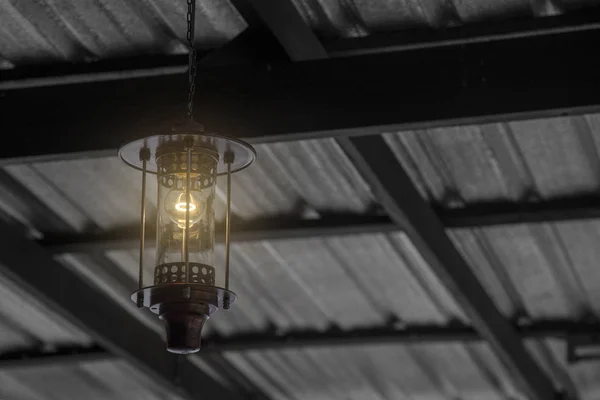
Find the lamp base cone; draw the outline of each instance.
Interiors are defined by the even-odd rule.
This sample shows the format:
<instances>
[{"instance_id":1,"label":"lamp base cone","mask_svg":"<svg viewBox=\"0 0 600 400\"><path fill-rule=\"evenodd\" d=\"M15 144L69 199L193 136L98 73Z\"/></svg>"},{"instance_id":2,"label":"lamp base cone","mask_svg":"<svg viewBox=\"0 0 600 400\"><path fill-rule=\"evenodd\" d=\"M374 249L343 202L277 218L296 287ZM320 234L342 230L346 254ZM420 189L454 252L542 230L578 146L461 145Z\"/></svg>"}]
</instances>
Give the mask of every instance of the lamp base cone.
<instances>
[{"instance_id":1,"label":"lamp base cone","mask_svg":"<svg viewBox=\"0 0 600 400\"><path fill-rule=\"evenodd\" d=\"M161 305L159 315L160 319L164 321L167 335L167 350L172 353L179 354L188 354L200 351L202 329L205 323L209 318L209 308L203 304L178 302L176 303L169 303Z\"/></svg>"}]
</instances>

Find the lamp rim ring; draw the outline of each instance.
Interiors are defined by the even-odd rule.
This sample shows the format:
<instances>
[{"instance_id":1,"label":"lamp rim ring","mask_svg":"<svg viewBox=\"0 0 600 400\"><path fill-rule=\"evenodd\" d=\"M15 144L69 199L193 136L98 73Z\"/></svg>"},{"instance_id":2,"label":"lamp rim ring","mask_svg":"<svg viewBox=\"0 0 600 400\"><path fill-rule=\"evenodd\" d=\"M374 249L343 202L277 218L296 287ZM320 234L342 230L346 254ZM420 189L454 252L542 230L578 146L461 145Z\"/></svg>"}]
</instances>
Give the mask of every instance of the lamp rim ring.
<instances>
[{"instance_id":1,"label":"lamp rim ring","mask_svg":"<svg viewBox=\"0 0 600 400\"><path fill-rule=\"evenodd\" d=\"M204 299L201 302L208 304L216 309L223 308L226 297L231 305L237 300L237 296L233 291L220 287L194 283L168 283L170 284L153 285L139 289L132 293L131 300L137 302L139 292L143 297L143 306L150 309L153 313L157 312L157 306L164 303L188 301L193 302L194 295L191 300L186 300L183 294L183 289L189 288L192 292L197 294Z\"/></svg>"},{"instance_id":2,"label":"lamp rim ring","mask_svg":"<svg viewBox=\"0 0 600 400\"><path fill-rule=\"evenodd\" d=\"M234 161L232 164L231 173L240 171L251 165L256 160L256 151L253 146L242 140L211 133L178 133L167 135L162 134L155 135L131 141L121 146L118 151L119 158L129 166L140 171L144 170L139 156L140 150L146 148L150 150L151 155L146 164L146 172L157 175L156 154L157 149L161 146L164 141L176 142L181 141L185 138L193 138L195 142L201 143L204 141L213 141L220 160L224 160L225 153L229 151L234 153ZM227 174L227 164L223 161L217 162L217 175L221 176Z\"/></svg>"}]
</instances>

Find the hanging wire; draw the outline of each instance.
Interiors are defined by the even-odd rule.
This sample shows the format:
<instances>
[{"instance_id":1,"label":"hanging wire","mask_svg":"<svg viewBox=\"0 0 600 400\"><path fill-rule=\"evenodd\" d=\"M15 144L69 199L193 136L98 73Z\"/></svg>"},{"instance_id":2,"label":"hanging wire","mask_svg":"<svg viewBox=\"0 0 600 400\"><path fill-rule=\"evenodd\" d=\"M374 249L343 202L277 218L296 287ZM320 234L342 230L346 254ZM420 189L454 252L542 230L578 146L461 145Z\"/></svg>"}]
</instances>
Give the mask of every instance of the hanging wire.
<instances>
[{"instance_id":1,"label":"hanging wire","mask_svg":"<svg viewBox=\"0 0 600 400\"><path fill-rule=\"evenodd\" d=\"M193 119L193 104L195 89L195 79L197 70L196 59L196 55L197 55L194 42L195 34L195 0L187 0L188 9L187 14L187 38L189 54L188 65L188 89L187 118L191 120Z\"/></svg>"}]
</instances>

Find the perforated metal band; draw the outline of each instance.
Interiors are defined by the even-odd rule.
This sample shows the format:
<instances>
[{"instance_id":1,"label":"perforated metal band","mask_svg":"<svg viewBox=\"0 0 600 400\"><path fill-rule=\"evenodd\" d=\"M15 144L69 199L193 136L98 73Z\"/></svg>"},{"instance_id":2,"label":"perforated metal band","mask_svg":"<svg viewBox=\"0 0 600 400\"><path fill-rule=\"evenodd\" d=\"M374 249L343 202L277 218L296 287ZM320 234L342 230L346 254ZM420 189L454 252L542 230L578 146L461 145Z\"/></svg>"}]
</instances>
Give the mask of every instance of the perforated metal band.
<instances>
[{"instance_id":1,"label":"perforated metal band","mask_svg":"<svg viewBox=\"0 0 600 400\"><path fill-rule=\"evenodd\" d=\"M185 151L182 152L164 153L157 157L158 178L161 185L170 189L176 189L183 190L185 186L185 178L187 171L187 155ZM210 152L202 152L191 155L191 190L196 190L205 189L214 186L216 183L218 158Z\"/></svg>"},{"instance_id":2,"label":"perforated metal band","mask_svg":"<svg viewBox=\"0 0 600 400\"><path fill-rule=\"evenodd\" d=\"M155 267L154 280L154 284L157 285L172 283L186 283L186 273L185 262L172 262L162 264ZM202 284L211 286L215 286L215 268L205 264L190 262L190 283Z\"/></svg>"}]
</instances>

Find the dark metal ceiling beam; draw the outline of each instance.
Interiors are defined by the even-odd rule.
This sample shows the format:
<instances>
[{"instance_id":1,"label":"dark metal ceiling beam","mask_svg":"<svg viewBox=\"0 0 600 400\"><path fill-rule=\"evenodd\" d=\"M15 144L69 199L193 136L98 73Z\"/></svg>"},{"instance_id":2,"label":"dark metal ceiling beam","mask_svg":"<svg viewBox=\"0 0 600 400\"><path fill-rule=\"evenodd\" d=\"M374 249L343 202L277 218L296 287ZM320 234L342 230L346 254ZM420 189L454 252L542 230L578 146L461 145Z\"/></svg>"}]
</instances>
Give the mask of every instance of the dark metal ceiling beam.
<instances>
[{"instance_id":1,"label":"dark metal ceiling beam","mask_svg":"<svg viewBox=\"0 0 600 400\"><path fill-rule=\"evenodd\" d=\"M500 359L513 373L519 385L529 398L537 400L547 400L557 397L553 382L527 351L520 336L514 327L499 311L490 297L446 234L441 222L419 193L382 136L340 138L336 140L370 186L376 198L394 223L398 225L471 320L474 328L490 345ZM266 0L251 0L264 22L271 30L293 60L298 61L322 59L328 54L297 11L291 0L281 0L274 4ZM403 114L411 111L399 110L395 103L396 114ZM377 107L383 109L385 105L377 103ZM351 86L350 80L345 84ZM344 110L347 116L349 110Z\"/></svg>"},{"instance_id":2,"label":"dark metal ceiling beam","mask_svg":"<svg viewBox=\"0 0 600 400\"><path fill-rule=\"evenodd\" d=\"M0 272L29 294L40 299L60 315L93 337L102 347L119 356L125 358L159 383L178 391L184 396L191 398L209 397L239 400L240 396L221 385L188 360L166 352L164 340L154 331L132 316L128 312L83 278L73 271L53 260L52 255L37 244L19 235L12 226L0 223L0 238L4 247L0 255Z\"/></svg>"},{"instance_id":3,"label":"dark metal ceiling beam","mask_svg":"<svg viewBox=\"0 0 600 400\"><path fill-rule=\"evenodd\" d=\"M302 19L293 3L287 0L283 0L274 4L269 0L246 0L253 6L261 20L268 28L283 47L292 61L303 61L323 59L329 58L329 54L325 49L320 41Z\"/></svg>"},{"instance_id":4,"label":"dark metal ceiling beam","mask_svg":"<svg viewBox=\"0 0 600 400\"><path fill-rule=\"evenodd\" d=\"M481 228L492 226L591 220L600 218L600 200L595 196L581 196L569 198L552 200L535 203L490 202L473 204L464 208L451 210L433 207L438 217L446 229ZM232 239L235 243L271 240L282 240L368 234L386 234L400 231L400 227L387 216L376 213L367 214L341 213L325 213L318 219L308 220L284 216L234 223L232 231ZM130 250L139 247L139 227L133 227L97 233L46 234L37 242L53 254L74 253L100 253L112 250ZM224 238L224 229L217 227L217 241L222 242ZM151 228L147 230L147 243L152 243L155 233Z\"/></svg>"},{"instance_id":5,"label":"dark metal ceiling beam","mask_svg":"<svg viewBox=\"0 0 600 400\"><path fill-rule=\"evenodd\" d=\"M268 218L242 223L233 223L231 233L232 242L243 242L273 240L293 239L361 234L393 232L398 230L397 226L392 223L388 217L376 214L360 215L349 213L330 213L317 220L306 220L286 217ZM126 229L110 231L103 233L79 234L48 234L37 242L53 254L72 253L95 253L113 250L130 250L139 246L139 226ZM224 229L218 226L216 238L218 242L224 242ZM147 229L147 243L152 243L155 236L153 229Z\"/></svg>"},{"instance_id":6,"label":"dark metal ceiling beam","mask_svg":"<svg viewBox=\"0 0 600 400\"><path fill-rule=\"evenodd\" d=\"M108 352L102 347L96 345L94 346L68 345L70 346L59 346L51 349L29 348L16 349L9 351L0 352L0 370L17 369L35 367L40 367L48 365L56 366L78 364L78 363L102 361L116 358L116 356Z\"/></svg>"},{"instance_id":7,"label":"dark metal ceiling beam","mask_svg":"<svg viewBox=\"0 0 600 400\"><path fill-rule=\"evenodd\" d=\"M530 224L588 220L600 218L600 197L596 195L581 195L534 202L522 202L494 201L469 204L463 208L449 210L433 206L436 213L446 228L467 228L488 227L502 225Z\"/></svg>"},{"instance_id":8,"label":"dark metal ceiling beam","mask_svg":"<svg viewBox=\"0 0 600 400\"><path fill-rule=\"evenodd\" d=\"M241 352L261 350L275 350L323 347L341 347L392 344L466 343L483 341L482 337L470 325L458 324L442 325L375 326L348 330L335 329L321 330L296 330L284 332L269 331L243 333L228 337L210 336L203 339L203 348L199 356L207 354L229 352ZM117 357L98 346L87 347L69 346L62 346L52 350L26 349L18 349L0 354L0 370L12 368L23 368L44 365L94 361ZM583 338L594 338L600 330L600 324L565 320L541 320L522 325L516 325L515 329L523 339L557 339L566 340L572 337Z\"/></svg>"},{"instance_id":9,"label":"dark metal ceiling beam","mask_svg":"<svg viewBox=\"0 0 600 400\"><path fill-rule=\"evenodd\" d=\"M248 351L255 350L278 350L292 348L300 348L377 345L381 344L436 343L464 343L481 341L485 339L471 326L458 323L446 325L434 325L382 326L359 328L346 331L339 329L330 329L325 331L311 330L301 330L286 332L262 332L239 334L232 337L218 337L214 336L203 339L204 352ZM600 323L589 323L566 320L541 320L522 325L514 325L513 328L522 339L567 339L572 336L591 337L596 335L600 330Z\"/></svg>"},{"instance_id":10,"label":"dark metal ceiling beam","mask_svg":"<svg viewBox=\"0 0 600 400\"><path fill-rule=\"evenodd\" d=\"M197 91L196 116L210 130L246 139L255 143L329 137L339 135L362 135L401 130L566 115L600 110L600 58L588 56L595 53L600 42L600 28L487 42L293 63L265 62L249 65L208 68L200 71ZM185 101L185 74L20 90L4 91L0 99L3 117L0 121L0 131L11 134L11 145L0 148L0 159L4 163L22 162L23 158L44 159L114 155L119 145L170 125L170 118L180 115Z\"/></svg>"}]
</instances>

